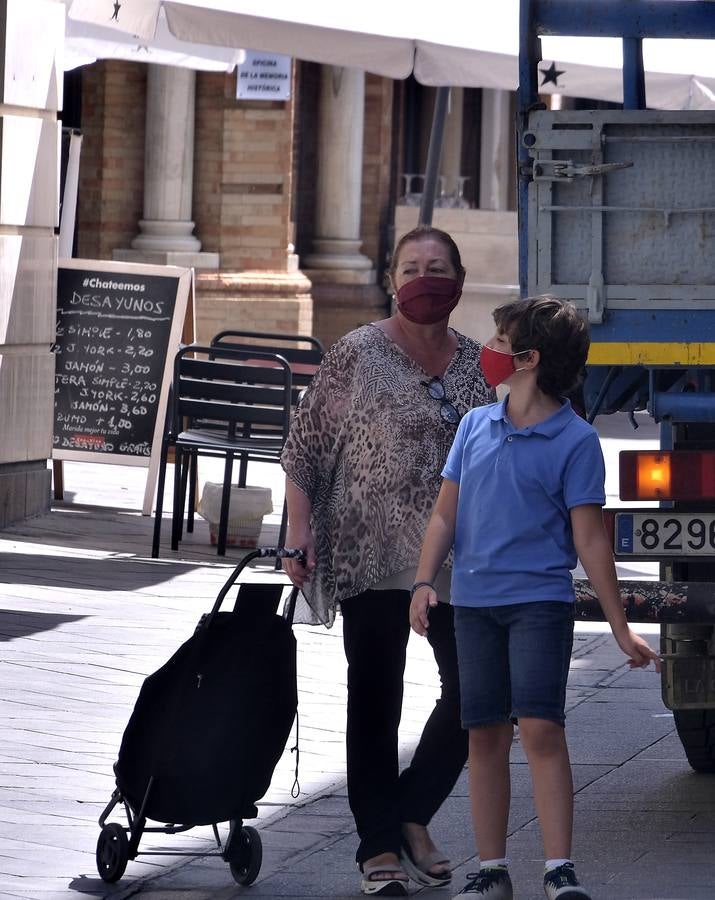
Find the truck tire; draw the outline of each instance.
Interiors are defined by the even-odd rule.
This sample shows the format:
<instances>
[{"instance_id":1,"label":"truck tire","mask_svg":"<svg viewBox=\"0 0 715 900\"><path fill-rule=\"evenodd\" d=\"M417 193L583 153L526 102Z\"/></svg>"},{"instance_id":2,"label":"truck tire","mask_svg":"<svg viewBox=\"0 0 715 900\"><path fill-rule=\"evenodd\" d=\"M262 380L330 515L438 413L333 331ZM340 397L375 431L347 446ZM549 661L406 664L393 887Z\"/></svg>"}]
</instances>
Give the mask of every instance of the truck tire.
<instances>
[{"instance_id":1,"label":"truck tire","mask_svg":"<svg viewBox=\"0 0 715 900\"><path fill-rule=\"evenodd\" d=\"M688 761L693 770L699 773L710 774L715 773L715 708L684 708L673 710L675 726ZM692 654L704 662L712 657L713 639L715 635L712 621L700 624L678 624L666 625L661 628L661 636L673 638L673 645L670 649L688 656ZM671 438L673 448L679 450L711 450L715 439L715 424L711 422L673 423ZM712 557L692 558L672 561L672 581L715 582L715 561ZM700 508L697 503L675 501L674 510L685 512ZM692 697L693 702L706 701L705 697ZM665 577L665 566L661 563L661 577ZM661 640L661 646L672 642ZM688 691L682 690L683 695L687 696ZM712 700L708 691L707 701Z\"/></svg>"},{"instance_id":2,"label":"truck tire","mask_svg":"<svg viewBox=\"0 0 715 900\"><path fill-rule=\"evenodd\" d=\"M675 710L673 714L677 731L688 761L694 771L701 773L715 773L715 709L696 709L694 710Z\"/></svg>"}]
</instances>

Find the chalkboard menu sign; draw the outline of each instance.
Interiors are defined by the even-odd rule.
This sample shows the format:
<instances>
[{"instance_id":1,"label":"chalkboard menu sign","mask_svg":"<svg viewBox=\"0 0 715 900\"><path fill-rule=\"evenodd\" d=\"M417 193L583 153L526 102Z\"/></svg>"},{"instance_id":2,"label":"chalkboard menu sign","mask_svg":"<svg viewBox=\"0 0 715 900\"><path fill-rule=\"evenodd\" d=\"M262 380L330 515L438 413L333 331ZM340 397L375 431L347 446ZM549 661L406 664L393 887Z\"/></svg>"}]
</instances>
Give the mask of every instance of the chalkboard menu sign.
<instances>
[{"instance_id":1,"label":"chalkboard menu sign","mask_svg":"<svg viewBox=\"0 0 715 900\"><path fill-rule=\"evenodd\" d=\"M61 261L58 270L55 390L54 459L84 459L92 453L94 461L150 466L153 448L159 450L173 359L180 342L193 270L174 267L73 259Z\"/></svg>"}]
</instances>

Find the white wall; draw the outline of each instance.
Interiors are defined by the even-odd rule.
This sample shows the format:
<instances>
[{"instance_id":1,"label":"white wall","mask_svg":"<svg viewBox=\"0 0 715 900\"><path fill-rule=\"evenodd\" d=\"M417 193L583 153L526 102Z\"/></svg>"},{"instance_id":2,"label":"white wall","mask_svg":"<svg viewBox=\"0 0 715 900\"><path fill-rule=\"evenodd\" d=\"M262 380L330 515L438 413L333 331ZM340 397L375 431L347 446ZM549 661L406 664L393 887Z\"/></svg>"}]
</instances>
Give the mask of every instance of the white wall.
<instances>
[{"instance_id":1,"label":"white wall","mask_svg":"<svg viewBox=\"0 0 715 900\"><path fill-rule=\"evenodd\" d=\"M54 339L57 241L54 232L58 217L59 155L60 124L56 115L61 106L61 69L57 55L63 45L65 8L61 0L0 0L0 52L1 56L0 109L0 527L47 508L49 501L49 475L46 462L51 453L53 424L54 358L49 349Z\"/></svg>"}]
</instances>

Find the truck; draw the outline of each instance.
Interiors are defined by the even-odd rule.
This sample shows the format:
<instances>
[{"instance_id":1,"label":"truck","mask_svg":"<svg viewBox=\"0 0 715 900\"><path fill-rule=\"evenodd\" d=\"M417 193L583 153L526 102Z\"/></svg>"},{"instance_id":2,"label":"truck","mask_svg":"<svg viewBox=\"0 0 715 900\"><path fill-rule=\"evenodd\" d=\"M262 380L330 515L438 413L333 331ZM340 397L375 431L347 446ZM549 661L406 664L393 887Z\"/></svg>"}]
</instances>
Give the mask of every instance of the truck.
<instances>
[{"instance_id":1,"label":"truck","mask_svg":"<svg viewBox=\"0 0 715 900\"><path fill-rule=\"evenodd\" d=\"M644 38L715 38L715 3L698 0L521 0L517 138L520 284L522 295L548 293L573 300L589 320L592 340L582 392L583 409L588 420L624 410L635 422L635 412L646 411L658 425L661 445L657 451L622 451L619 463L620 499L643 504L604 511L617 560L658 561L659 581L621 582L622 597L630 621L660 623L662 698L672 715L689 764L698 772L715 772L715 110L648 110L642 53ZM538 98L542 35L621 37L623 49L623 109L549 110ZM577 618L598 619L598 604L587 582L577 582Z\"/></svg>"}]
</instances>

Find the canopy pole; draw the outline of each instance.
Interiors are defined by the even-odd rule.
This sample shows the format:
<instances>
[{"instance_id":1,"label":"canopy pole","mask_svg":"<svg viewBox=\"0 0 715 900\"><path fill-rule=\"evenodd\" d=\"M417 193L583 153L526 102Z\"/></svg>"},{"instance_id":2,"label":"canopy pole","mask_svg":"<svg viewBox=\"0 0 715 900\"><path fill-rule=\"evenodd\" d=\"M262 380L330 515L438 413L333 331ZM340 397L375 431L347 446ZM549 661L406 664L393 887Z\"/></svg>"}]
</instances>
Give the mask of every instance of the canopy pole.
<instances>
[{"instance_id":1,"label":"canopy pole","mask_svg":"<svg viewBox=\"0 0 715 900\"><path fill-rule=\"evenodd\" d=\"M425 178L420 207L418 225L431 225L437 188L440 160L450 91L450 87L437 87L436 94L431 134L429 144Z\"/></svg>"}]
</instances>

